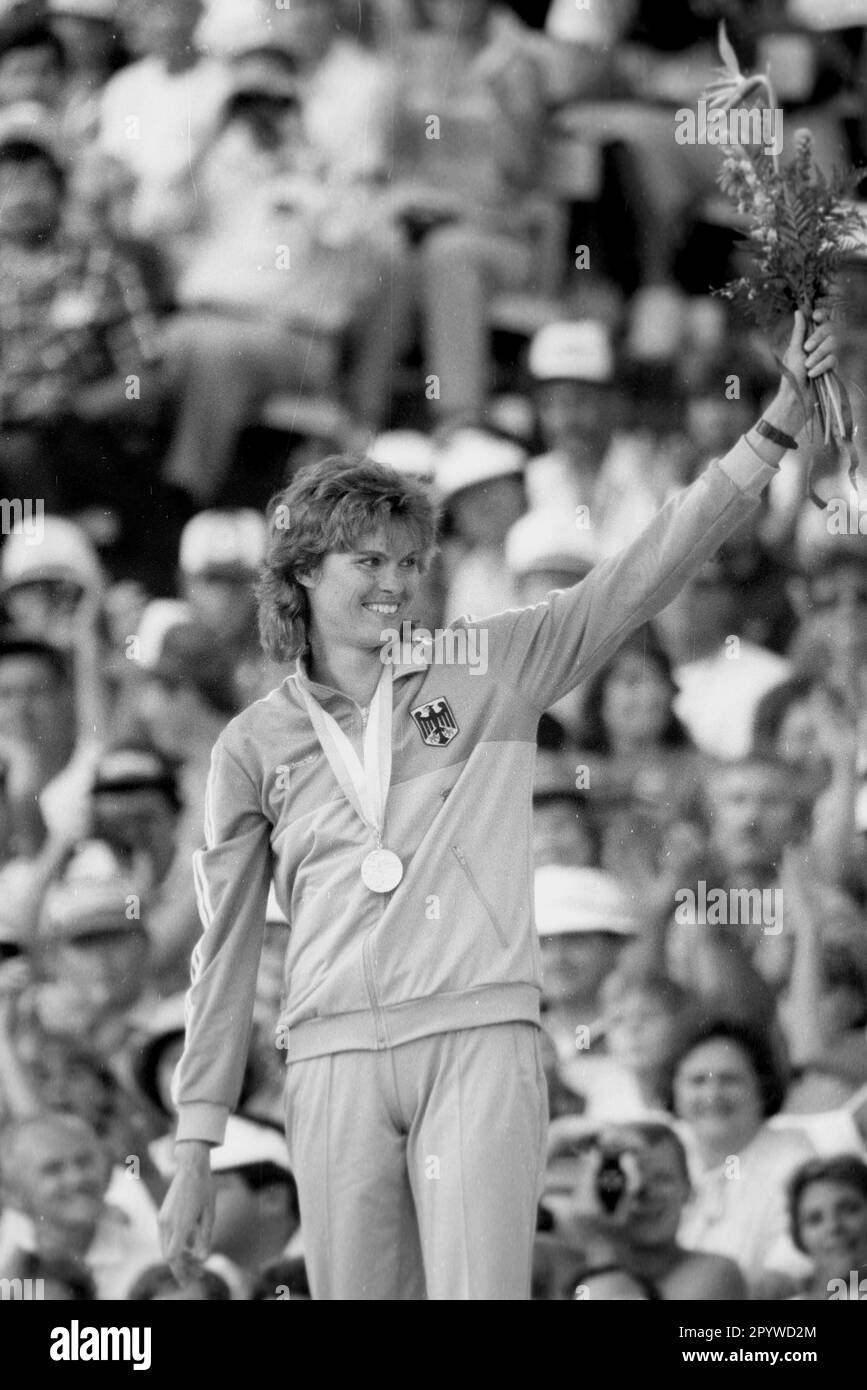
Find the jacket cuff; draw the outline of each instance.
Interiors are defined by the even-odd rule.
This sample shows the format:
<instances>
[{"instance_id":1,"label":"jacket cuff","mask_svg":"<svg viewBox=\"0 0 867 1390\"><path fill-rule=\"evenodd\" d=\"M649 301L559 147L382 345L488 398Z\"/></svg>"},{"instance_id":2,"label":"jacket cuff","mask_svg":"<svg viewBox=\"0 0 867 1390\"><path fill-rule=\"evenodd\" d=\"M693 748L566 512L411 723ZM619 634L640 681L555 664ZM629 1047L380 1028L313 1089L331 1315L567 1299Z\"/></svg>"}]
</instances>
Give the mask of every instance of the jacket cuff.
<instances>
[{"instance_id":1,"label":"jacket cuff","mask_svg":"<svg viewBox=\"0 0 867 1390\"><path fill-rule=\"evenodd\" d=\"M207 1102L194 1102L181 1105L178 1109L178 1124L175 1141L198 1140L217 1145L222 1144L229 1115L229 1107Z\"/></svg>"},{"instance_id":2,"label":"jacket cuff","mask_svg":"<svg viewBox=\"0 0 867 1390\"><path fill-rule=\"evenodd\" d=\"M718 460L718 466L740 491L752 496L758 497L770 481L779 471L779 466L763 461L744 435L722 459Z\"/></svg>"}]
</instances>

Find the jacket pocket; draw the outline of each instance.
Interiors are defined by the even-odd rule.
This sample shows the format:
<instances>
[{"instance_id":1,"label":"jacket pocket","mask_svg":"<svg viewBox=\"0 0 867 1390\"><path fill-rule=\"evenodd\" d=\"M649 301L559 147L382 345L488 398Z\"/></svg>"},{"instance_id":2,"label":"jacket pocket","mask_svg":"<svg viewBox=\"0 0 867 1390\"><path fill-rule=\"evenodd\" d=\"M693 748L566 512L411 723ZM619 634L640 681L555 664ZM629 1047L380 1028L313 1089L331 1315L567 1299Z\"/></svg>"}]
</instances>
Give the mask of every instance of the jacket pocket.
<instances>
[{"instance_id":1,"label":"jacket pocket","mask_svg":"<svg viewBox=\"0 0 867 1390\"><path fill-rule=\"evenodd\" d=\"M481 889L469 864L460 846L454 844L451 849L465 876L476 899L484 910L496 934L501 946L505 948L509 944L503 931L485 895Z\"/></svg>"}]
</instances>

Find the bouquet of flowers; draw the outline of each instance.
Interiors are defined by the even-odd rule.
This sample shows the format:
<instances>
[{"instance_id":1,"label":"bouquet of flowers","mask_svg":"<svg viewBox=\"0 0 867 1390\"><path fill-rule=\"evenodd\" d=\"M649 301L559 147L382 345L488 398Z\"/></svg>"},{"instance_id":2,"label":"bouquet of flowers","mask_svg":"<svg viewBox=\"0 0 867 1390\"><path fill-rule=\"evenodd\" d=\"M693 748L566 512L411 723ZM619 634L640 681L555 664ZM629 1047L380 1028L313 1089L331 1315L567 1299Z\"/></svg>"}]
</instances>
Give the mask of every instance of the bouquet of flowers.
<instances>
[{"instance_id":1,"label":"bouquet of flowers","mask_svg":"<svg viewBox=\"0 0 867 1390\"><path fill-rule=\"evenodd\" d=\"M802 128L795 132L793 159L783 168L778 155L761 144L727 145L718 182L748 224L747 240L751 261L748 273L717 292L743 306L764 331L771 333L796 309L803 310L810 333L813 310L819 305L834 310L833 280L845 253L855 248L866 227L850 200L865 173L842 174L837 170L828 178L814 161L811 131ZM836 372L825 374L809 384L810 402L798 391L808 421L817 411L826 443L833 442L849 461L849 478L854 487L858 462L850 401L844 383ZM721 24L719 44L723 67L705 93L708 112L758 109L776 113L777 107L769 77L762 75L746 76L740 71L736 55ZM810 496L820 506L824 505L809 484ZM786 376L791 376L778 357L776 362Z\"/></svg>"}]
</instances>

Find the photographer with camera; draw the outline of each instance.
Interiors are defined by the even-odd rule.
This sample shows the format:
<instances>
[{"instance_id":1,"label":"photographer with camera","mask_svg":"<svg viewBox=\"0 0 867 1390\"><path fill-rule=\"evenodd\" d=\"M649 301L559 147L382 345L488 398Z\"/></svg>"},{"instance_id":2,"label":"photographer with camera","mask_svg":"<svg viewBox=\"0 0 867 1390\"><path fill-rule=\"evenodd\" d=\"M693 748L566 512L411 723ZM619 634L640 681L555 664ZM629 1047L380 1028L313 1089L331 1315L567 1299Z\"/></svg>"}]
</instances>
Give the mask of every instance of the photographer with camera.
<instances>
[{"instance_id":1,"label":"photographer with camera","mask_svg":"<svg viewBox=\"0 0 867 1390\"><path fill-rule=\"evenodd\" d=\"M685 1151L676 1133L664 1122L644 1121L575 1134L575 1123L568 1120L552 1127L548 1169L548 1190L543 1205L553 1218L554 1237L541 1237L537 1273L537 1287L544 1283L539 1266L547 1264L549 1297L613 1301L740 1300L747 1298L746 1286L736 1264L728 1258L685 1249L677 1240L677 1230L691 1188Z\"/></svg>"}]
</instances>

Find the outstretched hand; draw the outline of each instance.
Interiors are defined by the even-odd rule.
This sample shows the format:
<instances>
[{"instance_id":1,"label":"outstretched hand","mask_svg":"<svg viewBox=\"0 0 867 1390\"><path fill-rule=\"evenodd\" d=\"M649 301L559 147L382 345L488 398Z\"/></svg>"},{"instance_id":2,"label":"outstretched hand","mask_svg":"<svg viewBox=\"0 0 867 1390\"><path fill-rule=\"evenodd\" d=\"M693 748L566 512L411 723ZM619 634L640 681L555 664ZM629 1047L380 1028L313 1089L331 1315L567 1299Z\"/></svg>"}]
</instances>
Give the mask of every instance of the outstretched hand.
<instances>
[{"instance_id":1,"label":"outstretched hand","mask_svg":"<svg viewBox=\"0 0 867 1390\"><path fill-rule=\"evenodd\" d=\"M796 311L791 334L783 359L784 366L788 369L802 394L806 395L811 382L838 366L838 345L833 326L825 309L818 307L813 311L812 320L813 326L808 335L807 318L801 310ZM783 390L787 383L784 377Z\"/></svg>"}]
</instances>

